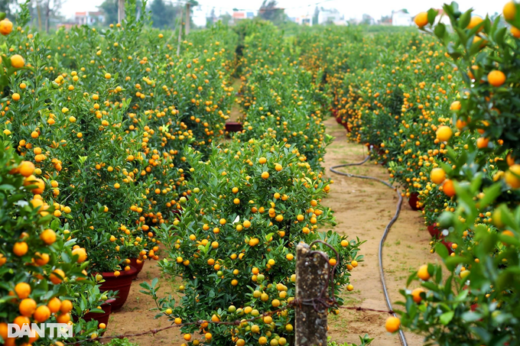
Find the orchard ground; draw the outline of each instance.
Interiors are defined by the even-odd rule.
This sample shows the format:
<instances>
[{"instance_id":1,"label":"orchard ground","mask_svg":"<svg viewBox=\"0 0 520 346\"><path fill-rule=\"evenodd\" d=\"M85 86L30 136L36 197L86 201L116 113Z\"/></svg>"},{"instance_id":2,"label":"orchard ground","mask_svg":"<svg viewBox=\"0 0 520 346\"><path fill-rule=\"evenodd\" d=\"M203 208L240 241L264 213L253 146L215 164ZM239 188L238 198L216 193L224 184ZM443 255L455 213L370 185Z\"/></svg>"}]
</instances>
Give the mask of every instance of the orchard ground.
<instances>
[{"instance_id":1,"label":"orchard ground","mask_svg":"<svg viewBox=\"0 0 520 346\"><path fill-rule=\"evenodd\" d=\"M360 238L367 241L361 247L365 262L361 262L353 271L352 281L355 291L343 294L347 306L352 306L384 310L386 307L378 270L378 246L385 227L395 213L397 198L395 192L380 183L354 178L349 178L331 173L328 169L333 166L348 163L361 162L367 155L367 147L347 141L344 128L338 125L332 117L326 121L327 133L335 138L328 148L324 164L327 176L335 181L328 197L323 204L333 209L338 226L335 228L338 233L348 235L350 239ZM384 253L384 261L386 281L393 303L399 300L399 289L405 287L407 278L428 257L429 262L438 262L437 255L429 253L430 238L419 212L411 210L405 199L398 221L394 224L385 244ZM107 330L107 335L138 332L164 327L169 325L165 318L153 319L157 311L150 311L155 305L151 297L138 292L141 288L138 283L160 277L161 296L171 294L175 296L181 281L172 282L167 278L163 277L153 261L147 261L137 280L133 283L127 303L120 311L112 314ZM399 346L400 342L397 334L389 334L383 326L388 315L374 312L360 312L341 309L339 316L329 315L329 334L334 342L358 342L358 335L368 334L375 339L371 345L378 346ZM176 343L182 343L182 337L176 327L153 336L151 334L129 339L144 346ZM344 172L372 176L382 179L388 179L386 169L369 161L365 165L345 168ZM410 346L421 346L423 337L410 333L405 333Z\"/></svg>"}]
</instances>

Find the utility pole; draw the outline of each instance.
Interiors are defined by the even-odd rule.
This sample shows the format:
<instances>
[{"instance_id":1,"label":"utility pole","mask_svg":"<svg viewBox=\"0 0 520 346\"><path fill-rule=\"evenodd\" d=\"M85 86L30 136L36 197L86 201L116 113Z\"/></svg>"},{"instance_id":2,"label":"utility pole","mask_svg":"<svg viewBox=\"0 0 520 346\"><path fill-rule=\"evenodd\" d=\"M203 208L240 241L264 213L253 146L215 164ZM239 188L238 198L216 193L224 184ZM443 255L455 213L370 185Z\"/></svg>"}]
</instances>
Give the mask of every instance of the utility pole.
<instances>
[{"instance_id":1,"label":"utility pole","mask_svg":"<svg viewBox=\"0 0 520 346\"><path fill-rule=\"evenodd\" d=\"M118 0L118 23L121 24L125 17L125 8L124 4L125 0Z\"/></svg>"},{"instance_id":2,"label":"utility pole","mask_svg":"<svg viewBox=\"0 0 520 346\"><path fill-rule=\"evenodd\" d=\"M186 36L189 34L190 28L190 23L191 17L190 6L191 6L189 2L187 3L186 4L186 13L185 30L185 34Z\"/></svg>"}]
</instances>

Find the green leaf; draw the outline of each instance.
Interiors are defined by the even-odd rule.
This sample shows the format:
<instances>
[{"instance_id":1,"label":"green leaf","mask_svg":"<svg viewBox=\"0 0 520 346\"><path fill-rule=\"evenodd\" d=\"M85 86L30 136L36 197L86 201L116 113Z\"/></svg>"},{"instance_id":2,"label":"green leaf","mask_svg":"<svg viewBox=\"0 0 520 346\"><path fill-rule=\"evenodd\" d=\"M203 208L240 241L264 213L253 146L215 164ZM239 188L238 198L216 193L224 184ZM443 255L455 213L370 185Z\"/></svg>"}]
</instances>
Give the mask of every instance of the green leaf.
<instances>
[{"instance_id":1,"label":"green leaf","mask_svg":"<svg viewBox=\"0 0 520 346\"><path fill-rule=\"evenodd\" d=\"M446 32L446 26L442 23L438 23L440 24L437 24L434 30L434 34L440 39L443 39Z\"/></svg>"},{"instance_id":2,"label":"green leaf","mask_svg":"<svg viewBox=\"0 0 520 346\"><path fill-rule=\"evenodd\" d=\"M463 29L467 28L471 20L471 16L472 12L471 10L467 10L459 19L459 23L458 21L459 27L459 28Z\"/></svg>"},{"instance_id":3,"label":"green leaf","mask_svg":"<svg viewBox=\"0 0 520 346\"><path fill-rule=\"evenodd\" d=\"M448 311L450 312L443 313L440 317L440 322L444 325L445 325L449 324L452 319L453 319L454 315L454 311Z\"/></svg>"},{"instance_id":4,"label":"green leaf","mask_svg":"<svg viewBox=\"0 0 520 346\"><path fill-rule=\"evenodd\" d=\"M444 244L440 243L437 243L435 246L435 250L439 256L445 260L449 257L449 253L447 249Z\"/></svg>"},{"instance_id":5,"label":"green leaf","mask_svg":"<svg viewBox=\"0 0 520 346\"><path fill-rule=\"evenodd\" d=\"M484 195L480 200L478 204L479 205L479 209L484 209L492 203L500 195L502 187L502 183L496 183L489 187L484 189Z\"/></svg>"},{"instance_id":6,"label":"green leaf","mask_svg":"<svg viewBox=\"0 0 520 346\"><path fill-rule=\"evenodd\" d=\"M438 10L432 8L427 12L428 16L428 20L429 24L433 24L434 23L436 18L438 14Z\"/></svg>"}]
</instances>

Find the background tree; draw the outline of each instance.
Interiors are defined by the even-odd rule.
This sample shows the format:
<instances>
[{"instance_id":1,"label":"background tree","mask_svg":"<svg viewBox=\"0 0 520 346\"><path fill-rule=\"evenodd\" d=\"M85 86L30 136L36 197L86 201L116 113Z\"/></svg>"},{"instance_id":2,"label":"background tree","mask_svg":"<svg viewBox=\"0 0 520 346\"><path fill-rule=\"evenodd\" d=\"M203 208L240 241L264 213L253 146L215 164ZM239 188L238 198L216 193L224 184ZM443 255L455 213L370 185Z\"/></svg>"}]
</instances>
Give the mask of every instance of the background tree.
<instances>
[{"instance_id":1,"label":"background tree","mask_svg":"<svg viewBox=\"0 0 520 346\"><path fill-rule=\"evenodd\" d=\"M105 17L105 24L107 25L112 24L116 24L118 21L118 1L116 0L105 0L99 7L98 5L98 9L104 13Z\"/></svg>"},{"instance_id":2,"label":"background tree","mask_svg":"<svg viewBox=\"0 0 520 346\"><path fill-rule=\"evenodd\" d=\"M315 8L315 9L312 19L312 24L315 25L320 24L318 23L319 19L319 13L320 11L317 5Z\"/></svg>"},{"instance_id":3,"label":"background tree","mask_svg":"<svg viewBox=\"0 0 520 346\"><path fill-rule=\"evenodd\" d=\"M5 12L7 16L8 17L12 20L13 20L12 15L13 14L12 9L17 2L16 0L1 0L0 3L0 12Z\"/></svg>"},{"instance_id":4,"label":"background tree","mask_svg":"<svg viewBox=\"0 0 520 346\"><path fill-rule=\"evenodd\" d=\"M259 10L259 15L262 19L270 21L277 25L283 23L285 19L285 14L284 9L277 7L277 0L264 0Z\"/></svg>"}]
</instances>

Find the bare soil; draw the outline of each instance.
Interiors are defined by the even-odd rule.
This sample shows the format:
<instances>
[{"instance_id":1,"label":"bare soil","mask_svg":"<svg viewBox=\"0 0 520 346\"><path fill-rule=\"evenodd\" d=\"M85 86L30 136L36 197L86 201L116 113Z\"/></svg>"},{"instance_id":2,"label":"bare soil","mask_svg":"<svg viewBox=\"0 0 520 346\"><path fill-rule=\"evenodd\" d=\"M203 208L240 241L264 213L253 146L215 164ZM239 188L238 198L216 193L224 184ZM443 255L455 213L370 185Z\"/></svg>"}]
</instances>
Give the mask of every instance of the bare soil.
<instances>
[{"instance_id":1,"label":"bare soil","mask_svg":"<svg viewBox=\"0 0 520 346\"><path fill-rule=\"evenodd\" d=\"M379 274L378 255L379 244L385 228L394 215L398 199L395 191L378 182L342 176L329 172L330 167L342 164L360 162L367 156L367 148L361 145L348 142L345 129L336 123L333 117L326 121L327 133L335 137L334 141L329 147L325 156L326 175L334 180L329 196L322 203L332 209L338 224L335 228L336 232L346 235L351 239L359 239L366 242L361 247L361 253L365 256L364 261L352 271L351 281L355 289L351 292L345 292L343 296L347 306L351 306L383 310L387 309ZM406 288L407 277L423 263L436 261L438 256L430 254L429 245L430 237L420 213L411 209L406 200L403 204L399 218L390 231L383 249L383 261L387 287L394 308L401 308L394 304L402 298L398 290ZM359 343L358 336L367 334L375 339L371 345L378 346L396 346L401 345L398 335L387 333L384 325L388 314L373 312L363 312L341 309L338 316L329 315L329 332L331 339L339 343ZM387 180L388 174L385 168L370 161L363 165L350 167L339 170L354 174L371 176ZM422 345L423 337L406 332L407 341L410 346Z\"/></svg>"},{"instance_id":2,"label":"bare soil","mask_svg":"<svg viewBox=\"0 0 520 346\"><path fill-rule=\"evenodd\" d=\"M156 307L154 300L149 296L139 292L141 290L140 283L146 281L150 283L154 278L159 278L159 297L164 297L171 295L178 301L179 295L178 288L182 282L178 279L173 279L169 277L164 277L155 261L151 261L147 260L142 270L139 274L137 278L132 284L128 298L124 306L119 311L111 313L105 336L124 334L126 333L131 334L144 332L150 330L162 328L171 325L165 316L155 320L154 316L159 312L151 309ZM153 335L150 334L142 336L129 338L129 340L142 346L161 345L169 345L173 344L180 345L183 341L180 329L175 327Z\"/></svg>"},{"instance_id":3,"label":"bare soil","mask_svg":"<svg viewBox=\"0 0 520 346\"><path fill-rule=\"evenodd\" d=\"M326 120L327 132L336 138L327 151L325 158L326 175L334 180L329 196L322 202L335 212L335 217L338 224L334 231L347 235L351 239L358 238L367 242L361 246L361 251L365 258L352 273L352 283L355 288L353 292L345 292L343 296L347 306L351 306L386 310L386 306L378 270L378 246L385 227L395 213L397 199L395 191L377 182L340 176L328 171L331 166L362 161L366 156L367 150L364 146L347 142L345 128L336 124L334 118ZM392 228L384 247L384 267L387 286L393 304L401 299L399 289L405 288L407 277L423 263L438 261L437 256L429 253L430 238L419 212L413 211L405 200L399 219ZM180 280L163 277L155 261L147 261L137 280L133 284L127 302L121 310L111 315L106 335L140 332L168 326L170 324L165 317L154 319L157 311L150 311L156 306L152 298L139 292L141 282L159 278L161 297L171 294L176 298ZM341 309L338 316L329 315L329 332L331 339L339 343L359 343L358 335L368 335L374 338L373 346L401 346L398 336L386 332L384 324L388 314L372 312L363 312ZM180 345L183 341L178 328L172 328L157 334L130 338L130 340L144 346L168 344ZM361 166L350 167L342 171L356 174L373 176L387 180L388 175L384 167L368 162ZM406 332L407 341L410 346L422 345L422 337ZM239 117L239 107L234 107L234 117Z\"/></svg>"}]
</instances>

